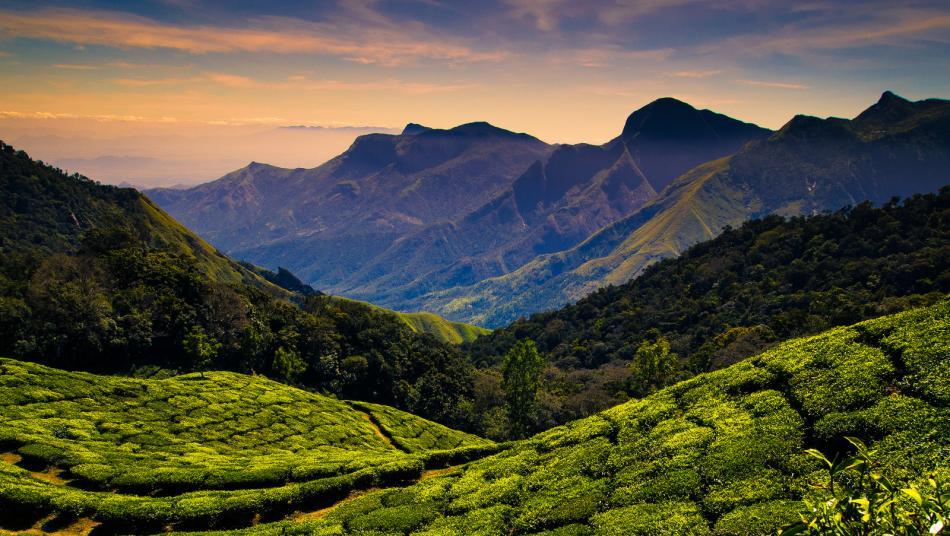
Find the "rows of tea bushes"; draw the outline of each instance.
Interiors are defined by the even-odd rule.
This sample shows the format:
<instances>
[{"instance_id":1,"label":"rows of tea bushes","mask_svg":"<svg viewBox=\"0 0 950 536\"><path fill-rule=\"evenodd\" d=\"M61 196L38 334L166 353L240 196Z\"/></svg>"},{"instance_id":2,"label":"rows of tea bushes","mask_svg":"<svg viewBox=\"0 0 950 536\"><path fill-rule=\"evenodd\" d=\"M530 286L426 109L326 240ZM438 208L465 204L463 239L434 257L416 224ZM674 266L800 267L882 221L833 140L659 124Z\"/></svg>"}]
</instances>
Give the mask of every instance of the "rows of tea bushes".
<instances>
[{"instance_id":1,"label":"rows of tea bushes","mask_svg":"<svg viewBox=\"0 0 950 536\"><path fill-rule=\"evenodd\" d=\"M266 523L240 531L244 534L361 534L435 536L521 534L586 535L774 534L780 527L798 520L806 498L822 500L816 484L827 481L827 468L804 450L815 447L833 458L854 449L844 436L859 437L874 448L884 476L896 482L912 482L927 490L926 474L934 470L945 483L950 472L947 462L950 438L950 301L936 305L792 340L728 368L701 375L591 417L555 428L452 472L399 489L387 489L344 502L317 521Z\"/></svg>"},{"instance_id":2,"label":"rows of tea bushes","mask_svg":"<svg viewBox=\"0 0 950 536\"><path fill-rule=\"evenodd\" d=\"M56 370L36 364L0 358L0 450L6 453L0 465L0 528L22 528L45 516L58 514L66 518L89 517L119 531L148 532L170 525L178 527L246 526L257 516L276 520L294 511L326 506L356 489L402 484L418 479L426 465L494 449L492 443L383 406L367 405L365 410L343 401L299 390L259 377L226 372L185 375L161 380L108 377ZM42 478L39 473L49 467L56 468L57 479Z\"/></svg>"}]
</instances>

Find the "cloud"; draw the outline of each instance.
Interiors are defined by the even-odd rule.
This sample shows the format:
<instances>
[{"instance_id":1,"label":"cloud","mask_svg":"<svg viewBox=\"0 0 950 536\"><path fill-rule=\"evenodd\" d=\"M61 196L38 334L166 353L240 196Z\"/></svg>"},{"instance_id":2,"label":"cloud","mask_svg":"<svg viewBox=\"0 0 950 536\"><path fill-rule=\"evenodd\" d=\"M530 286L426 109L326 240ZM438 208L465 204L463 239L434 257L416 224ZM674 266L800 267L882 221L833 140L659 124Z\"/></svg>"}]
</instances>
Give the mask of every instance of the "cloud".
<instances>
[{"instance_id":1,"label":"cloud","mask_svg":"<svg viewBox=\"0 0 950 536\"><path fill-rule=\"evenodd\" d=\"M386 26L374 27L310 22L283 17L260 17L248 21L252 26L244 28L213 26L180 26L164 23L145 17L113 12L93 12L68 9L45 9L28 13L0 10L0 32L7 36L38 39L73 44L78 46L97 45L122 48L171 49L197 54L248 52L252 53L313 54L333 56L364 64L396 65L419 60L438 60L456 63L467 62L497 61L508 56L504 51L481 51L444 39L420 38L394 27Z\"/></svg>"},{"instance_id":2,"label":"cloud","mask_svg":"<svg viewBox=\"0 0 950 536\"><path fill-rule=\"evenodd\" d=\"M475 87L471 84L442 84L419 82L411 82L393 78L368 82L359 82L328 79L314 79L301 75L294 75L279 81L261 80L245 76L228 73L211 72L192 77L171 77L147 79L143 78L119 78L112 81L118 85L133 88L141 88L195 84L213 84L237 89L290 90L317 91L395 91L412 95L452 92Z\"/></svg>"},{"instance_id":3,"label":"cloud","mask_svg":"<svg viewBox=\"0 0 950 536\"><path fill-rule=\"evenodd\" d=\"M548 56L556 63L566 63L588 68L602 68L614 66L621 63L647 61L652 62L659 62L667 60L676 50L669 48L638 50L630 50L615 46L606 46L558 50Z\"/></svg>"},{"instance_id":4,"label":"cloud","mask_svg":"<svg viewBox=\"0 0 950 536\"><path fill-rule=\"evenodd\" d=\"M687 78L694 79L705 78L721 74L724 70L680 70L682 71L671 72L666 74L667 76L681 78Z\"/></svg>"},{"instance_id":5,"label":"cloud","mask_svg":"<svg viewBox=\"0 0 950 536\"><path fill-rule=\"evenodd\" d=\"M57 64L53 64L52 67L59 69L68 70L96 70L100 68L100 65L84 64L66 64L61 63Z\"/></svg>"},{"instance_id":6,"label":"cloud","mask_svg":"<svg viewBox=\"0 0 950 536\"><path fill-rule=\"evenodd\" d=\"M842 21L836 7L819 3L811 6L814 12L807 22L787 25L775 31L735 36L697 47L695 51L701 54L724 52L732 55L805 54L809 52L835 51L880 45L897 46L924 42L950 44L950 15L944 10L936 9L895 7L891 5L872 5L853 13L855 21Z\"/></svg>"},{"instance_id":7,"label":"cloud","mask_svg":"<svg viewBox=\"0 0 950 536\"><path fill-rule=\"evenodd\" d=\"M510 7L510 16L517 19L528 19L533 21L536 28L541 31L548 32L557 29L560 19L566 6L564 0L506 0L506 4Z\"/></svg>"},{"instance_id":8,"label":"cloud","mask_svg":"<svg viewBox=\"0 0 950 536\"><path fill-rule=\"evenodd\" d=\"M746 85L757 87L766 88L797 90L806 90L810 88L809 86L795 83L778 82L754 80L740 79L735 81L737 82Z\"/></svg>"}]
</instances>

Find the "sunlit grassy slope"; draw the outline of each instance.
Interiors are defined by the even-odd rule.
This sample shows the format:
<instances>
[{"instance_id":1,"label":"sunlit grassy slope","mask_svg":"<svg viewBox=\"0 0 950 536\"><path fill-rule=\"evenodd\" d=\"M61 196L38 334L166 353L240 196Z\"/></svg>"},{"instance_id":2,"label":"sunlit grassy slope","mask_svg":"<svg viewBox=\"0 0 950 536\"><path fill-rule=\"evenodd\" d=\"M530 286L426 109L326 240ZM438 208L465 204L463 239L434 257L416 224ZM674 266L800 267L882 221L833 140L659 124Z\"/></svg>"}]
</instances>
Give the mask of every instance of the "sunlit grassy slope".
<instances>
[{"instance_id":1,"label":"sunlit grassy slope","mask_svg":"<svg viewBox=\"0 0 950 536\"><path fill-rule=\"evenodd\" d=\"M250 524L258 514L265 519L279 519L298 510L315 510L356 490L418 479L426 465L443 465L495 447L490 442L384 406L349 403L292 388L259 377L222 372L186 375L164 380L130 379L61 371L26 362L1 359L0 374L0 529L21 529L45 521L68 526L77 518L122 532L156 532L167 526L186 528Z\"/></svg>"},{"instance_id":2,"label":"sunlit grassy slope","mask_svg":"<svg viewBox=\"0 0 950 536\"><path fill-rule=\"evenodd\" d=\"M342 503L317 520L261 524L244 532L258 534L410 534L426 536L524 534L588 535L771 534L778 528L797 519L804 496L812 492L811 484L824 478L821 466L803 450L814 447L830 454L846 448L843 435L857 436L871 442L890 477L918 480L928 471L937 470L947 475L946 452L950 445L950 303L946 303L790 341L734 366L685 381L647 397L546 432L456 470L401 489L384 490Z\"/></svg>"},{"instance_id":3,"label":"sunlit grassy slope","mask_svg":"<svg viewBox=\"0 0 950 536\"><path fill-rule=\"evenodd\" d=\"M480 336L488 334L491 330L477 326L460 322L454 322L432 313L424 312L407 313L394 311L380 307L370 303L351 299L383 312L395 315L416 333L427 333L432 335L438 340L451 344L461 344L465 342L470 342Z\"/></svg>"}]
</instances>

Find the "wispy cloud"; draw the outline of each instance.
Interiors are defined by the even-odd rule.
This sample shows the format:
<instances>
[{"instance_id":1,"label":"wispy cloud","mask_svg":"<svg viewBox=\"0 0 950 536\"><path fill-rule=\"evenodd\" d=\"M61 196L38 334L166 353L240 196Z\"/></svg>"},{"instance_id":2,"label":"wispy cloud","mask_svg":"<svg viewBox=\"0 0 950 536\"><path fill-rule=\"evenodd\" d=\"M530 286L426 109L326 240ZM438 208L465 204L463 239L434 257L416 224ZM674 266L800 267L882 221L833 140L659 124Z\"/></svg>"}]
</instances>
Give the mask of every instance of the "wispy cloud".
<instances>
[{"instance_id":1,"label":"wispy cloud","mask_svg":"<svg viewBox=\"0 0 950 536\"><path fill-rule=\"evenodd\" d=\"M69 120L78 120L86 122L109 123L129 123L183 125L234 126L258 126L262 125L282 127L295 120L290 118L277 116L243 117L237 117L209 120L199 120L195 119L165 116L152 116L112 114L85 114L39 111L20 111L0 110L0 120L35 120L46 121Z\"/></svg>"},{"instance_id":2,"label":"wispy cloud","mask_svg":"<svg viewBox=\"0 0 950 536\"><path fill-rule=\"evenodd\" d=\"M341 27L335 24L317 23L281 17L261 17L248 21L251 25L245 28L214 26L180 26L160 22L149 18L113 12L92 12L67 9L45 9L28 13L0 11L0 32L10 37L26 37L73 44L80 46L97 45L122 48L171 49L196 54L244 52L263 52L285 54L321 54L366 64L396 65L418 60L438 60L450 62L470 62L495 61L508 57L504 51L479 51L468 46L443 39L427 39L405 33L391 27L363 28L359 26Z\"/></svg>"},{"instance_id":3,"label":"wispy cloud","mask_svg":"<svg viewBox=\"0 0 950 536\"><path fill-rule=\"evenodd\" d=\"M686 78L695 79L706 78L723 73L723 70L683 70L667 73L666 76L681 78Z\"/></svg>"},{"instance_id":4,"label":"wispy cloud","mask_svg":"<svg viewBox=\"0 0 950 536\"><path fill-rule=\"evenodd\" d=\"M178 86L192 84L213 84L238 89L291 90L316 91L374 91L378 90L393 91L414 95L452 92L475 87L471 84L456 83L445 84L418 82L411 82L393 78L368 82L358 82L328 79L314 79L300 75L294 75L278 81L264 80L229 73L211 72L192 77L136 78L120 78L112 81L118 85L131 88L143 88L165 86Z\"/></svg>"},{"instance_id":5,"label":"wispy cloud","mask_svg":"<svg viewBox=\"0 0 950 536\"><path fill-rule=\"evenodd\" d=\"M599 46L601 47L578 48L558 50L548 55L554 63L566 63L588 68L616 67L623 63L644 61L651 62L659 62L667 60L676 50L669 48L635 50L627 49L616 46Z\"/></svg>"},{"instance_id":6,"label":"wispy cloud","mask_svg":"<svg viewBox=\"0 0 950 536\"><path fill-rule=\"evenodd\" d=\"M77 70L81 71L86 70L96 70L100 68L100 65L86 64L69 64L59 63L51 65L53 68L65 70Z\"/></svg>"},{"instance_id":7,"label":"wispy cloud","mask_svg":"<svg viewBox=\"0 0 950 536\"><path fill-rule=\"evenodd\" d=\"M735 81L745 85L757 87L778 89L795 90L805 90L809 89L809 86L801 84L784 82L766 81L756 80L740 79Z\"/></svg>"},{"instance_id":8,"label":"wispy cloud","mask_svg":"<svg viewBox=\"0 0 950 536\"><path fill-rule=\"evenodd\" d=\"M731 55L753 55L762 56L770 54L803 55L811 52L838 51L870 46L898 46L926 42L950 45L950 16L945 9L908 8L894 5L883 5L862 11L856 21L837 19L836 7L818 3L812 7L817 13L809 23L790 24L774 32L738 35L696 47L695 51L702 54L715 53L725 53Z\"/></svg>"}]
</instances>

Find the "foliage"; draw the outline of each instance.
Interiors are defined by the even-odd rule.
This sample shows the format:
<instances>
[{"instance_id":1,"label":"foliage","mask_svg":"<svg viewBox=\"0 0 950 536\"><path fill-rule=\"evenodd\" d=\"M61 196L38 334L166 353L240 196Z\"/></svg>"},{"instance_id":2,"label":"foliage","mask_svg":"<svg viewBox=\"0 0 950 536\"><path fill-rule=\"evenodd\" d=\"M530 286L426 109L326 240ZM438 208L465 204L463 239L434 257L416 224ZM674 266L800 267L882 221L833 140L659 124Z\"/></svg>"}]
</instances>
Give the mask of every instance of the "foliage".
<instances>
[{"instance_id":1,"label":"foliage","mask_svg":"<svg viewBox=\"0 0 950 536\"><path fill-rule=\"evenodd\" d=\"M147 532L166 523L205 526L226 522L247 523L255 513L285 514L312 504L332 502L351 491L418 478L425 465L463 459L492 449L492 443L384 406L369 405L369 410L334 399L285 386L260 377L223 372L181 376L163 380L142 380L62 371L27 362L0 359L0 443L8 450L0 467L0 527L21 514L28 523L49 512L86 516L128 532ZM55 466L61 477L59 482L41 478L46 466ZM388 437L400 439L397 447Z\"/></svg>"},{"instance_id":2,"label":"foliage","mask_svg":"<svg viewBox=\"0 0 950 536\"><path fill-rule=\"evenodd\" d=\"M638 348L630 364L632 372L631 380L634 393L642 396L666 385L674 382L678 361L677 355L671 352L669 343L664 337L660 336L653 342L644 341Z\"/></svg>"},{"instance_id":3,"label":"foliage","mask_svg":"<svg viewBox=\"0 0 950 536\"><path fill-rule=\"evenodd\" d=\"M492 455L401 489L382 490L343 502L316 520L288 520L245 528L242 534L362 534L368 533L455 536L474 534L567 534L571 535L660 534L770 535L799 520L805 500L816 501L814 485L829 481L826 467L806 451L815 448L841 458L853 448L843 437L860 435L875 453L876 471L890 482L917 482L932 471L946 479L946 453L950 446L950 407L923 389L941 377L950 345L950 301L786 342L730 367L691 378L593 416L542 432ZM935 495L930 485L917 485L922 497ZM847 480L843 474L835 480L837 493Z\"/></svg>"},{"instance_id":4,"label":"foliage","mask_svg":"<svg viewBox=\"0 0 950 536\"><path fill-rule=\"evenodd\" d=\"M340 297L339 299L361 303L378 311L394 315L413 331L422 334L428 334L440 341L451 344L460 344L473 341L479 337L491 333L491 330L477 326L460 322L454 322L429 312L417 312L411 313L394 311L369 303Z\"/></svg>"},{"instance_id":5,"label":"foliage","mask_svg":"<svg viewBox=\"0 0 950 536\"><path fill-rule=\"evenodd\" d=\"M190 358L191 366L194 370L203 371L210 368L222 345L206 335L202 327L196 324L188 331L183 340L182 344L185 354ZM278 357L280 354L281 346L278 350Z\"/></svg>"},{"instance_id":6,"label":"foliage","mask_svg":"<svg viewBox=\"0 0 950 536\"><path fill-rule=\"evenodd\" d=\"M598 411L650 390L631 377L636 368L626 368L642 345L663 337L680 360L676 368L685 376L731 365L783 340L935 302L950 290L950 186L938 193L918 196L874 208L867 203L831 214L786 219L775 215L751 221L736 229L726 229L718 238L693 246L679 257L658 262L627 284L606 287L564 308L521 319L463 347L479 367L497 367L508 350L521 339L533 339L555 369L550 373L558 378L542 399L551 402L541 409L551 415L550 427ZM614 371L630 370L622 377Z\"/></svg>"},{"instance_id":7,"label":"foliage","mask_svg":"<svg viewBox=\"0 0 950 536\"><path fill-rule=\"evenodd\" d=\"M505 393L505 401L510 429L510 435L515 438L523 438L535 427L537 415L537 393L540 385L541 373L544 362L533 341L526 340L518 343L507 352L502 365L502 387Z\"/></svg>"},{"instance_id":8,"label":"foliage","mask_svg":"<svg viewBox=\"0 0 950 536\"><path fill-rule=\"evenodd\" d=\"M950 510L950 491L943 480L944 475L933 474L926 482L926 488L922 490L912 483L903 488L883 475L874 450L870 449L859 439L847 436L847 440L856 450L856 455L830 460L817 449L808 449L807 453L821 461L828 471L828 480L817 486L820 491L815 498L805 500L806 509L802 516L802 521L780 532L784 535L802 534L831 535L897 535L940 534L948 521Z\"/></svg>"},{"instance_id":9,"label":"foliage","mask_svg":"<svg viewBox=\"0 0 950 536\"><path fill-rule=\"evenodd\" d=\"M388 403L455 426L469 426L473 371L456 348L412 331L398 316L363 305L313 293L287 300L289 294L221 255L133 190L110 187L33 162L26 154L0 144L0 354L74 370L127 373L139 370L197 371L213 368L259 373L311 389L349 398ZM285 283L293 276L279 273L274 277Z\"/></svg>"}]
</instances>

